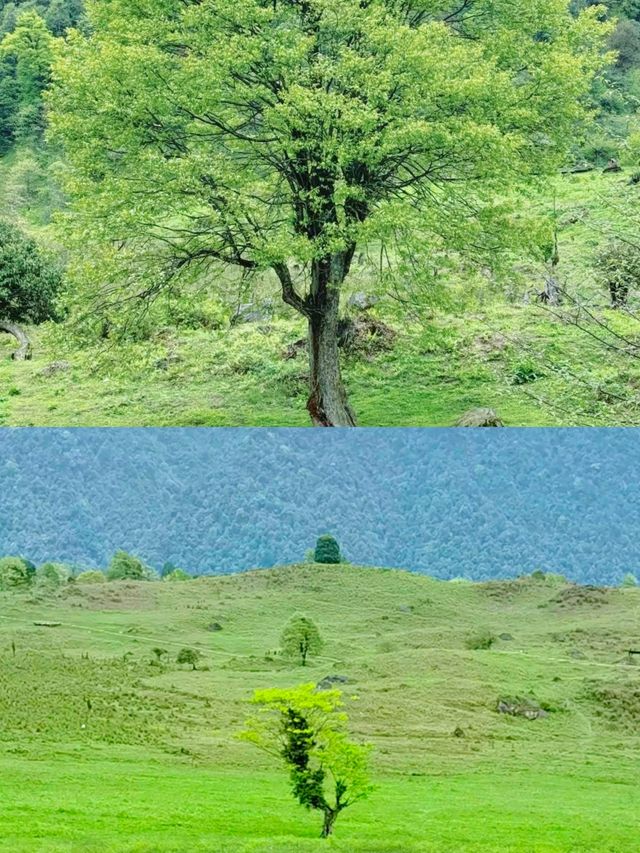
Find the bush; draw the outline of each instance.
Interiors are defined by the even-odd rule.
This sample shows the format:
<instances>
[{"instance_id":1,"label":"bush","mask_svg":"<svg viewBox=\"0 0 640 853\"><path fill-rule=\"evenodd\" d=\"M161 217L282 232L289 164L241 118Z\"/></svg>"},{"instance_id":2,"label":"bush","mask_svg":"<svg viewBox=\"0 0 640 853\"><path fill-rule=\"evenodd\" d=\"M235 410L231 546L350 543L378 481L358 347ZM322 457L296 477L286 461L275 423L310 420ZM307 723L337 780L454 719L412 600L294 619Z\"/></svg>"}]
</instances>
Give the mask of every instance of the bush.
<instances>
[{"instance_id":1,"label":"bush","mask_svg":"<svg viewBox=\"0 0 640 853\"><path fill-rule=\"evenodd\" d=\"M35 573L36 582L40 585L52 588L58 588L68 583L71 576L71 571L66 565L57 563L46 563L39 566Z\"/></svg>"},{"instance_id":2,"label":"bush","mask_svg":"<svg viewBox=\"0 0 640 853\"><path fill-rule=\"evenodd\" d=\"M0 220L0 319L16 322L40 323L56 317L55 301L61 287L61 277L59 271L42 256L35 242L26 236L14 226Z\"/></svg>"},{"instance_id":3,"label":"bush","mask_svg":"<svg viewBox=\"0 0 640 853\"><path fill-rule=\"evenodd\" d=\"M187 581L192 579L190 575L182 569L177 568L165 575L163 579L170 582L176 582Z\"/></svg>"},{"instance_id":4,"label":"bush","mask_svg":"<svg viewBox=\"0 0 640 853\"><path fill-rule=\"evenodd\" d=\"M18 557L6 557L0 560L0 590L10 590L28 587L31 581L33 574L30 564L22 558Z\"/></svg>"},{"instance_id":5,"label":"bush","mask_svg":"<svg viewBox=\"0 0 640 853\"><path fill-rule=\"evenodd\" d=\"M601 282L608 288L612 307L617 308L623 307L627 304L630 291L640 284L640 250L634 245L618 240L613 240L607 246L596 258L595 267Z\"/></svg>"},{"instance_id":6,"label":"bush","mask_svg":"<svg viewBox=\"0 0 640 853\"><path fill-rule=\"evenodd\" d=\"M497 638L491 631L485 629L468 636L465 642L466 648L472 650L486 650L492 647Z\"/></svg>"},{"instance_id":7,"label":"bush","mask_svg":"<svg viewBox=\"0 0 640 853\"><path fill-rule=\"evenodd\" d=\"M335 538L329 534L325 534L318 538L315 550L315 562L327 564L337 564L341 562L340 548Z\"/></svg>"},{"instance_id":8,"label":"bush","mask_svg":"<svg viewBox=\"0 0 640 853\"><path fill-rule=\"evenodd\" d=\"M106 582L105 574L101 571L97 570L88 570L77 575L75 579L76 583L87 584L93 584Z\"/></svg>"},{"instance_id":9,"label":"bush","mask_svg":"<svg viewBox=\"0 0 640 853\"><path fill-rule=\"evenodd\" d=\"M621 583L621 587L626 588L632 588L638 586L638 581L635 575L631 573L626 573Z\"/></svg>"},{"instance_id":10,"label":"bush","mask_svg":"<svg viewBox=\"0 0 640 853\"><path fill-rule=\"evenodd\" d=\"M150 580L153 576L153 571L138 558L121 550L114 555L107 570L106 576L108 581L119 580Z\"/></svg>"}]
</instances>

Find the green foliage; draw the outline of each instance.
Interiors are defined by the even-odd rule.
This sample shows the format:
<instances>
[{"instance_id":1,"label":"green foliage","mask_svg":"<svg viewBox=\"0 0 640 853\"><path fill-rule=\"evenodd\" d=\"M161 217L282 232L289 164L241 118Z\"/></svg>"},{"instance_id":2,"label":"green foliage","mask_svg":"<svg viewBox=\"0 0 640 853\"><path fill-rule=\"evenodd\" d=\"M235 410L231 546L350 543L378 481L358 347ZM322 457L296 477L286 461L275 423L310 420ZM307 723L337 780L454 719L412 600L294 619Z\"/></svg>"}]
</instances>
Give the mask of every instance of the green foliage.
<instances>
[{"instance_id":1,"label":"green foliage","mask_svg":"<svg viewBox=\"0 0 640 853\"><path fill-rule=\"evenodd\" d=\"M10 224L0 221L0 319L19 322L39 323L56 316L56 299L61 287L61 277L57 270L39 250L36 243Z\"/></svg>"},{"instance_id":2,"label":"green foliage","mask_svg":"<svg viewBox=\"0 0 640 853\"><path fill-rule=\"evenodd\" d=\"M192 576L183 570L178 568L177 568L162 577L164 580L170 582L179 582L191 580Z\"/></svg>"},{"instance_id":3,"label":"green foliage","mask_svg":"<svg viewBox=\"0 0 640 853\"><path fill-rule=\"evenodd\" d=\"M242 737L265 751L278 755L289 773L292 794L307 809L319 810L324 814L322 837L329 837L339 814L350 805L367 797L372 789L368 773L369 748L353 743L346 735L347 715L342 711L341 690L317 691L312 683L293 688L256 690L252 701L262 709L261 716L248 721Z\"/></svg>"},{"instance_id":4,"label":"green foliage","mask_svg":"<svg viewBox=\"0 0 640 853\"><path fill-rule=\"evenodd\" d=\"M35 573L35 580L37 584L45 588L54 589L60 588L68 583L72 574L70 568L64 564L48 562L50 563L45 563L38 567Z\"/></svg>"},{"instance_id":5,"label":"green foliage","mask_svg":"<svg viewBox=\"0 0 640 853\"><path fill-rule=\"evenodd\" d=\"M337 564L341 562L340 548L336 539L331 534L324 534L318 538L315 549L314 557L316 562L320 563Z\"/></svg>"},{"instance_id":6,"label":"green foliage","mask_svg":"<svg viewBox=\"0 0 640 853\"><path fill-rule=\"evenodd\" d=\"M202 656L200 651L192 648L187 648L185 647L178 652L176 659L177 664L183 664L190 665L194 671L197 669L197 665Z\"/></svg>"},{"instance_id":7,"label":"green foliage","mask_svg":"<svg viewBox=\"0 0 640 853\"><path fill-rule=\"evenodd\" d=\"M44 115L42 94L49 82L55 41L41 17L35 11L27 10L18 16L16 25L12 32L8 33L0 43L0 59L9 59L14 63L16 91L16 110L10 121L14 138L21 140L41 135L44 129Z\"/></svg>"},{"instance_id":8,"label":"green foliage","mask_svg":"<svg viewBox=\"0 0 640 853\"><path fill-rule=\"evenodd\" d=\"M633 243L621 240L613 240L599 254L596 259L595 265L601 281L609 289L612 308L623 308L627 303L631 292L640 286L640 248Z\"/></svg>"},{"instance_id":9,"label":"green foliage","mask_svg":"<svg viewBox=\"0 0 640 853\"><path fill-rule=\"evenodd\" d=\"M105 574L101 571L97 570L89 570L82 572L75 577L75 582L82 584L97 584L106 582Z\"/></svg>"},{"instance_id":10,"label":"green foliage","mask_svg":"<svg viewBox=\"0 0 640 853\"><path fill-rule=\"evenodd\" d=\"M351 259L355 246L378 241L395 245L400 266L418 251L433 262L449 254L496 259L504 250L531 240L522 217L514 217L507 196L520 182L550 173L562 163L577 126L586 118L585 101L592 76L602 67L601 49L609 28L591 8L574 19L560 0L487 4L482 14L444 19L439 5L415 12L383 0L364 6L352 0L337 0L330 9L320 0L301 5L229 2L187 3L170 10L159 0L141 5L118 0L90 6L90 35L74 35L56 61L50 107L52 138L63 142L68 159L69 239L76 244L74 306L100 330L102 320L85 307L103 305L104 289L109 291L109 321L125 324L124 304L140 308L140 300L166 290L184 292L194 279L214 289L227 287L226 278L207 272L212 264L236 265L246 272L271 268L287 283L286 264L299 262L301 293L285 285L285 300L299 310L309 310L315 296L306 268L325 269L328 258Z\"/></svg>"},{"instance_id":11,"label":"green foliage","mask_svg":"<svg viewBox=\"0 0 640 853\"><path fill-rule=\"evenodd\" d=\"M297 659L302 666L306 665L309 656L320 654L323 644L318 628L310 618L302 615L297 615L292 617L283 630L280 642L283 653L290 658Z\"/></svg>"},{"instance_id":12,"label":"green foliage","mask_svg":"<svg viewBox=\"0 0 640 853\"><path fill-rule=\"evenodd\" d=\"M108 581L119 580L148 580L150 577L150 569L138 558L121 550L115 553L111 560L106 573L106 577Z\"/></svg>"},{"instance_id":13,"label":"green foliage","mask_svg":"<svg viewBox=\"0 0 640 853\"><path fill-rule=\"evenodd\" d=\"M0 590L13 590L28 587L32 579L33 573L27 561L19 557L5 557L0 560Z\"/></svg>"},{"instance_id":14,"label":"green foliage","mask_svg":"<svg viewBox=\"0 0 640 853\"><path fill-rule=\"evenodd\" d=\"M638 582L637 578L634 574L629 572L630 573L626 573L620 585L624 588L633 588L638 586Z\"/></svg>"}]
</instances>

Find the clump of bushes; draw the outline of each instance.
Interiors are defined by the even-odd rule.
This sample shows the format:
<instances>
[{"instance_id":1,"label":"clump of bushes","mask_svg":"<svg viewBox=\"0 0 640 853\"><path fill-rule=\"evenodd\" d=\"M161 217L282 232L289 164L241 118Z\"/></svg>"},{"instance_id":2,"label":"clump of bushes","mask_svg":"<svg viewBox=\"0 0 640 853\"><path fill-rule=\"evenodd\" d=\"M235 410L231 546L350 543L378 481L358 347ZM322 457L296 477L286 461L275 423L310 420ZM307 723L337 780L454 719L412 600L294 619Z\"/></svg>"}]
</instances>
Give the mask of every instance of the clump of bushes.
<instances>
[{"instance_id":1,"label":"clump of bushes","mask_svg":"<svg viewBox=\"0 0 640 853\"><path fill-rule=\"evenodd\" d=\"M151 568L147 566L138 558L121 550L115 553L111 560L107 570L106 576L108 581L117 580L150 580L154 578L155 574Z\"/></svg>"},{"instance_id":2,"label":"clump of bushes","mask_svg":"<svg viewBox=\"0 0 640 853\"><path fill-rule=\"evenodd\" d=\"M26 560L20 557L11 556L0 559L0 591L17 590L15 589L27 588L30 584L35 573L35 567Z\"/></svg>"},{"instance_id":3,"label":"clump of bushes","mask_svg":"<svg viewBox=\"0 0 640 853\"><path fill-rule=\"evenodd\" d=\"M38 567L35 573L35 580L38 585L50 589L57 589L65 585L70 581L72 574L71 570L65 564L48 562Z\"/></svg>"}]
</instances>

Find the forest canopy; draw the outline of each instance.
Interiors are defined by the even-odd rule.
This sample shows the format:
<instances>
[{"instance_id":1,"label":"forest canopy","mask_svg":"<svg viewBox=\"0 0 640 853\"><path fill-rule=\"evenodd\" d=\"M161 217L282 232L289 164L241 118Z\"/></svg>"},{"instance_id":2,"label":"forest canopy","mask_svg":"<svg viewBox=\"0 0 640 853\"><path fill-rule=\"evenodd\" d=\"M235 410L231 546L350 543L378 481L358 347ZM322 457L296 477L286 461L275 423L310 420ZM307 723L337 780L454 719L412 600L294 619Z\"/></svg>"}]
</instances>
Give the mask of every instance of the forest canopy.
<instances>
[{"instance_id":1,"label":"forest canopy","mask_svg":"<svg viewBox=\"0 0 640 853\"><path fill-rule=\"evenodd\" d=\"M0 555L24 555L35 563L57 562L104 569L116 552L123 549L159 571L166 562L196 573L225 572L301 561L319 537L330 530L340 544L343 559L359 564L405 568L445 578L466 577L478 579L513 576L537 570L559 572L581 583L620 583L627 571L637 576L640 559L636 532L640 523L640 462L637 440L632 430L610 431L605 443L599 430L503 430L497 442L492 431L436 430L365 430L360 432L288 430L6 430L0 433Z\"/></svg>"}]
</instances>

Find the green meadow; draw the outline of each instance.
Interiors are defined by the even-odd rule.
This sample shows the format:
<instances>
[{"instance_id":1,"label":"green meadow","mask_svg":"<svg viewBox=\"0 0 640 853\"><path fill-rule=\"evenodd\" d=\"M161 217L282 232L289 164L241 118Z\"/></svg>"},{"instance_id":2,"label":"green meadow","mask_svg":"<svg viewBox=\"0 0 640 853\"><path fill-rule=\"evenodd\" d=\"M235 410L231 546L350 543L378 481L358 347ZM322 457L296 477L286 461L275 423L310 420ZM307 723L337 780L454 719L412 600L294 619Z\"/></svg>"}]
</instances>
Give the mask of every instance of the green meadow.
<instances>
[{"instance_id":1,"label":"green meadow","mask_svg":"<svg viewBox=\"0 0 640 853\"><path fill-rule=\"evenodd\" d=\"M638 848L640 671L627 651L638 647L639 589L579 587L554 576L530 576L510 581L444 582L398 570L306 564L175 583L156 581L70 584L61 592L2 593L0 606L0 851L66 852L291 851L454 851L575 853L579 851L630 853ZM318 817L297 805L289 793L286 775L264 754L238 739L254 689L317 682L332 674L346 678L343 688L353 739L372 744L373 795L343 812L329 841L319 839ZM326 643L305 669L282 658L277 649L283 624L297 611L313 617ZM525 702L546 712L536 720L497 712L498 700ZM197 671L174 662L183 646L202 652ZM486 631L496 638L491 648L478 648Z\"/></svg>"}]
</instances>

